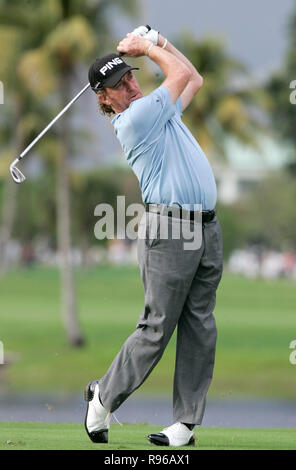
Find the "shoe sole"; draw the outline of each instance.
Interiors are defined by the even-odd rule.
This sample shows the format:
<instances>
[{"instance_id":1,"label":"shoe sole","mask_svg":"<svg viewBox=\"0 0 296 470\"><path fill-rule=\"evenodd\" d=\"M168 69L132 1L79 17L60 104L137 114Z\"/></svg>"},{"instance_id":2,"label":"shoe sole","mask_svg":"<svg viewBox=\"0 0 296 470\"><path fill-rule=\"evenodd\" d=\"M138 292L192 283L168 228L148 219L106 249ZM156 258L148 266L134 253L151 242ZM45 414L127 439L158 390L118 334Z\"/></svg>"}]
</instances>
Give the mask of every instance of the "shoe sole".
<instances>
[{"instance_id":1,"label":"shoe sole","mask_svg":"<svg viewBox=\"0 0 296 470\"><path fill-rule=\"evenodd\" d=\"M86 386L84 392L84 399L87 403L87 407L84 424L85 428L86 431L88 436L93 443L108 443L108 429L101 429L103 430L89 432L87 428L87 419L89 406L89 402L93 399L94 395L94 391L95 385L99 382L97 381L90 381Z\"/></svg>"},{"instance_id":2,"label":"shoe sole","mask_svg":"<svg viewBox=\"0 0 296 470\"><path fill-rule=\"evenodd\" d=\"M165 439L160 436L156 436L150 435L146 437L151 443L156 445L159 446L170 446L167 436L164 436L167 438ZM195 440L194 436L192 436L187 444L183 444L182 446L194 446L195 444ZM172 446L175 447L182 447L180 446Z\"/></svg>"}]
</instances>

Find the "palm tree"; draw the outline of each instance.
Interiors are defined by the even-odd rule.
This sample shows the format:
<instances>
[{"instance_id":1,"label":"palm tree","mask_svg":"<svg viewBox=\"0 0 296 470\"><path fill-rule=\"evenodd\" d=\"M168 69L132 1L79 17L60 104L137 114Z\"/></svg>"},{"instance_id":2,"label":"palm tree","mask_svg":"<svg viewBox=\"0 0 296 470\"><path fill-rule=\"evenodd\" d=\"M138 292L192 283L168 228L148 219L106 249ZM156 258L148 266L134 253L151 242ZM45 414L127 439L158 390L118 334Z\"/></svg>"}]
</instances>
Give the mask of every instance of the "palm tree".
<instances>
[{"instance_id":1,"label":"palm tree","mask_svg":"<svg viewBox=\"0 0 296 470\"><path fill-rule=\"evenodd\" d=\"M59 90L59 108L69 102L74 73L78 66L93 59L99 44L102 53L110 40L110 23L108 19L109 9L115 6L127 13L135 12L135 0L83 0L31 0L27 6L20 0L0 0L0 33L7 29L15 33L19 41L1 41L1 43L16 45L16 51L10 51L9 74L14 80L5 77L9 85L9 91L15 104L23 102L24 93L30 92L38 100L51 96L54 91ZM61 262L62 294L62 310L69 345L80 346L85 342L78 324L75 289L71 257L71 231L69 173L69 162L71 151L70 122L69 114L64 116L59 126L59 152L55 159L57 163L57 238ZM9 179L7 195L3 204L5 208L2 220L3 232L5 236L4 243L8 241L12 230L16 203L17 186L11 184ZM19 154L25 143L20 134L14 154ZM15 122L20 123L26 109L21 105ZM4 77L0 65L0 77ZM2 65L8 63L4 60L0 60ZM1 54L6 50L2 48ZM20 83L24 84L24 90Z\"/></svg>"},{"instance_id":2,"label":"palm tree","mask_svg":"<svg viewBox=\"0 0 296 470\"><path fill-rule=\"evenodd\" d=\"M18 75L17 67L22 55L28 48L36 46L41 34L45 33L50 24L45 22L45 16L40 14L40 22L36 23L36 16L30 18L21 1L11 2L7 0L0 0L0 42L2 46L0 50L0 76L5 86L5 109L9 115L4 124L5 132L0 136L1 142L1 159L4 164L1 168L1 176L4 180L4 191L0 232L0 274L4 275L8 267L5 255L5 249L10 239L14 224L17 202L18 187L12 181L7 168L12 159L19 155L25 145L27 137L25 127L28 93ZM38 0L33 0L32 6L38 8L39 4ZM48 0L42 5L49 4Z\"/></svg>"},{"instance_id":3,"label":"palm tree","mask_svg":"<svg viewBox=\"0 0 296 470\"><path fill-rule=\"evenodd\" d=\"M101 44L101 50L106 46L109 28L106 16L109 8L114 5L128 11L133 4L133 0L117 1L94 1L90 2L63 0L54 0L60 9L58 25L43 39L39 47L25 54L19 68L25 81L39 97L47 95L49 91L59 90L61 108L70 101L71 87L74 73L78 66L93 59L97 46ZM85 343L78 324L74 277L71 259L71 224L69 170L69 164L71 152L70 122L68 113L63 118L59 126L60 134L60 150L57 160L57 228L58 249L60 254L62 286L62 307L65 326L69 343L74 346L80 346ZM36 69L43 78L36 76Z\"/></svg>"},{"instance_id":4,"label":"palm tree","mask_svg":"<svg viewBox=\"0 0 296 470\"><path fill-rule=\"evenodd\" d=\"M296 57L295 53L296 41L296 9L294 6L294 11L290 14L287 30L288 45L282 68L273 75L267 84L267 89L272 99L272 105L270 114L274 132L281 138L288 142L291 147L291 156L290 161L287 167L292 176L296 177L296 153L295 149L296 141L296 135L295 131L296 121L296 106L290 96L292 90L295 95L295 90L290 88L292 83L296 78Z\"/></svg>"},{"instance_id":5,"label":"palm tree","mask_svg":"<svg viewBox=\"0 0 296 470\"><path fill-rule=\"evenodd\" d=\"M74 346L80 346L85 343L78 324L75 285L71 257L71 230L69 172L69 163L71 152L71 143L69 115L65 115L59 124L60 136L60 150L57 162L57 230L58 250L60 254L60 259L62 290L62 309L65 327L69 343ZM43 46L33 53L42 60L53 62L56 79L52 78L52 83L57 82L61 102L63 106L70 101L71 85L71 79L75 65L83 60L88 59L95 49L96 41L95 35L86 21L81 17L67 17L69 11L67 7L68 1L63 3L63 13L62 20L55 30L47 36ZM30 59L30 55L24 58L24 63Z\"/></svg>"},{"instance_id":6,"label":"palm tree","mask_svg":"<svg viewBox=\"0 0 296 470\"><path fill-rule=\"evenodd\" d=\"M211 157L218 160L223 160L225 152L224 142L227 136L232 135L243 143L256 146L255 130L263 127L262 123L254 117L250 110L255 106L267 105L267 96L259 89L245 84L246 80L250 78L244 66L238 61L229 56L220 40L213 38L208 38L198 43L190 34L186 33L181 38L178 46L199 71L204 78L204 83L202 88L195 97L183 118L189 125L198 141ZM235 84L235 79L240 80L241 84Z\"/></svg>"}]
</instances>

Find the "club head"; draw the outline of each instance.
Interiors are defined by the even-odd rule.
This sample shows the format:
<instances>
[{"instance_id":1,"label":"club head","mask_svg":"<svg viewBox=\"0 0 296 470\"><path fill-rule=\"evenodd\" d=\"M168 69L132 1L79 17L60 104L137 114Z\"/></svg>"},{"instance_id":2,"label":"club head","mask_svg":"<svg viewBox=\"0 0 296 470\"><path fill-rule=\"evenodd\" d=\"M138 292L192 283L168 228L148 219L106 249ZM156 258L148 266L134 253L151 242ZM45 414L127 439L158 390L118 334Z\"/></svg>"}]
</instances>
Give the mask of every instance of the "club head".
<instances>
[{"instance_id":1,"label":"club head","mask_svg":"<svg viewBox=\"0 0 296 470\"><path fill-rule=\"evenodd\" d=\"M12 177L15 182L19 184L25 181L26 179L26 178L20 170L15 166L16 164L16 162L14 162L10 167L10 172Z\"/></svg>"}]
</instances>

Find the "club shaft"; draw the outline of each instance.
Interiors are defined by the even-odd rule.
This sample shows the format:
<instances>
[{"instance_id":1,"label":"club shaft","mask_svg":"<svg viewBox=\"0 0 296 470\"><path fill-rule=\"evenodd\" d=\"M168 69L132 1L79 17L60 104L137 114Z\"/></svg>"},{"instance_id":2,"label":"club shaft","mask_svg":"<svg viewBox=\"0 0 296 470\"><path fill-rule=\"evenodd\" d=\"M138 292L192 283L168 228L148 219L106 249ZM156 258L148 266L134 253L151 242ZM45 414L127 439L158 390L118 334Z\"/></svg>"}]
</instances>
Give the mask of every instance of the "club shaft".
<instances>
[{"instance_id":1,"label":"club shaft","mask_svg":"<svg viewBox=\"0 0 296 470\"><path fill-rule=\"evenodd\" d=\"M59 119L79 98L90 86L90 82L72 99L72 101L68 103L63 110L50 122L47 126L21 154L17 160L21 160L35 145L48 131Z\"/></svg>"}]
</instances>

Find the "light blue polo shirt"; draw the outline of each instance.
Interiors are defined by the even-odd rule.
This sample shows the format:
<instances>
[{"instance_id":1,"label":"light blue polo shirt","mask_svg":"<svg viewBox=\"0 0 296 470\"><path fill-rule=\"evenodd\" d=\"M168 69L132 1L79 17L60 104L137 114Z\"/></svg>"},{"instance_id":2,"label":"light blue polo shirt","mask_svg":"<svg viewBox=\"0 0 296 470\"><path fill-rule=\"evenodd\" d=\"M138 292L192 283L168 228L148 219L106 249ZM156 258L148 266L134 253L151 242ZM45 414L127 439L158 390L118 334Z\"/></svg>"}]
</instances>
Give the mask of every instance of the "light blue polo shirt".
<instances>
[{"instance_id":1,"label":"light blue polo shirt","mask_svg":"<svg viewBox=\"0 0 296 470\"><path fill-rule=\"evenodd\" d=\"M170 205L177 204L187 209L194 209L194 204L202 205L202 210L212 210L216 206L217 192L214 176L207 158L196 140L181 120L182 110L182 105L180 97L173 105L168 88L162 85L147 96L132 102L126 110L116 115L112 122L114 126L116 135L119 140L128 162L138 179L141 187L143 202Z\"/></svg>"}]
</instances>

